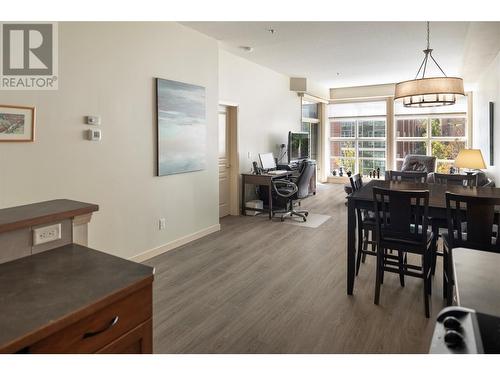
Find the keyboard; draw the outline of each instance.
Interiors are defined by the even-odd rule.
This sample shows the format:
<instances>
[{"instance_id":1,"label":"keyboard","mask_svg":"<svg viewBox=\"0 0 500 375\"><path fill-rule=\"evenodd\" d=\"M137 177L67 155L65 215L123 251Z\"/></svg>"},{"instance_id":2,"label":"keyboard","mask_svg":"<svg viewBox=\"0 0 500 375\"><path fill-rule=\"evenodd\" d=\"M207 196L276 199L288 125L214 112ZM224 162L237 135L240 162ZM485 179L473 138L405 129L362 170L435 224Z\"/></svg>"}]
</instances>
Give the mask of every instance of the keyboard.
<instances>
[{"instance_id":1,"label":"keyboard","mask_svg":"<svg viewBox=\"0 0 500 375\"><path fill-rule=\"evenodd\" d=\"M289 171L283 170L271 170L273 171L269 171L266 173L273 175L279 175L287 173Z\"/></svg>"}]
</instances>

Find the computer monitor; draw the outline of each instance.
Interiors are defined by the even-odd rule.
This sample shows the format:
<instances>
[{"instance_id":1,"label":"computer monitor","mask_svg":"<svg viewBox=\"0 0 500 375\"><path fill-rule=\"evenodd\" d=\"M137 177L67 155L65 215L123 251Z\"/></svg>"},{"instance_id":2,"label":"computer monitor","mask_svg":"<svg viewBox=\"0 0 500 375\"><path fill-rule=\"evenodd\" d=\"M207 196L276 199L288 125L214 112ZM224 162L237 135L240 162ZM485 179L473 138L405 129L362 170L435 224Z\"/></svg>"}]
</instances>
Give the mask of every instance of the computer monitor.
<instances>
[{"instance_id":1,"label":"computer monitor","mask_svg":"<svg viewBox=\"0 0 500 375\"><path fill-rule=\"evenodd\" d=\"M261 165L264 170L267 170L276 169L276 165L273 153L262 153L264 154L259 154L260 162L261 160Z\"/></svg>"},{"instance_id":2,"label":"computer monitor","mask_svg":"<svg viewBox=\"0 0 500 375\"><path fill-rule=\"evenodd\" d=\"M290 130L288 141L288 159L289 163L306 159L310 158L310 144L309 133L305 132L291 132Z\"/></svg>"}]
</instances>

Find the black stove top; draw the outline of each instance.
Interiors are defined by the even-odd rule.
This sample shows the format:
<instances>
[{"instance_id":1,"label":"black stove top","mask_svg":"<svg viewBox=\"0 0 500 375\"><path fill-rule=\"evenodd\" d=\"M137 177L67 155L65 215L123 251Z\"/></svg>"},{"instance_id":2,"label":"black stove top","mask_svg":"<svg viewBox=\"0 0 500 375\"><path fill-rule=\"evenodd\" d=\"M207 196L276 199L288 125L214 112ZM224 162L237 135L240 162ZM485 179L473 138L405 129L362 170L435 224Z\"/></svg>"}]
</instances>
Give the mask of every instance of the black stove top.
<instances>
[{"instance_id":1,"label":"black stove top","mask_svg":"<svg viewBox=\"0 0 500 375\"><path fill-rule=\"evenodd\" d=\"M454 306L443 309L438 315L429 353L436 354L500 354L500 317L484 314L468 308Z\"/></svg>"}]
</instances>

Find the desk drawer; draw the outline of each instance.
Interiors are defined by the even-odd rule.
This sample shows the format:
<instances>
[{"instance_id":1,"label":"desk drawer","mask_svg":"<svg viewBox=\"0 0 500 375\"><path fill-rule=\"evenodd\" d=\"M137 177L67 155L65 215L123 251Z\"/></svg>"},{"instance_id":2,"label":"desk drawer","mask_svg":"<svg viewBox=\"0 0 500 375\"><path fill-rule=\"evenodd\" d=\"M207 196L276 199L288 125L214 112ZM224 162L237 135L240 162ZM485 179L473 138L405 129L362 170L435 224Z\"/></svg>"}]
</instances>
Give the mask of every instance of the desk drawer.
<instances>
[{"instance_id":1,"label":"desk drawer","mask_svg":"<svg viewBox=\"0 0 500 375\"><path fill-rule=\"evenodd\" d=\"M97 351L152 317L152 289L150 285L94 313L42 340L29 347L29 353L92 353Z\"/></svg>"}]
</instances>

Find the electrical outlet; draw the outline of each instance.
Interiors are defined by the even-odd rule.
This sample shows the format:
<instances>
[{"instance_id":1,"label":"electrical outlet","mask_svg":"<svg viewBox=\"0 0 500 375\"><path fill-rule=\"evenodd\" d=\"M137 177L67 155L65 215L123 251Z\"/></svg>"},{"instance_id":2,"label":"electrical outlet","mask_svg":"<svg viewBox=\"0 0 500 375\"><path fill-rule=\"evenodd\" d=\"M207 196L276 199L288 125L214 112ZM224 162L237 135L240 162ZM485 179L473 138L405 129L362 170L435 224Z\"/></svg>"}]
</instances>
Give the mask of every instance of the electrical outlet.
<instances>
[{"instance_id":1,"label":"electrical outlet","mask_svg":"<svg viewBox=\"0 0 500 375\"><path fill-rule=\"evenodd\" d=\"M166 229L166 219L164 218L160 218L159 221L159 230L162 230Z\"/></svg>"},{"instance_id":2,"label":"electrical outlet","mask_svg":"<svg viewBox=\"0 0 500 375\"><path fill-rule=\"evenodd\" d=\"M33 245L37 245L61 239L61 223L39 228L33 230Z\"/></svg>"}]
</instances>

